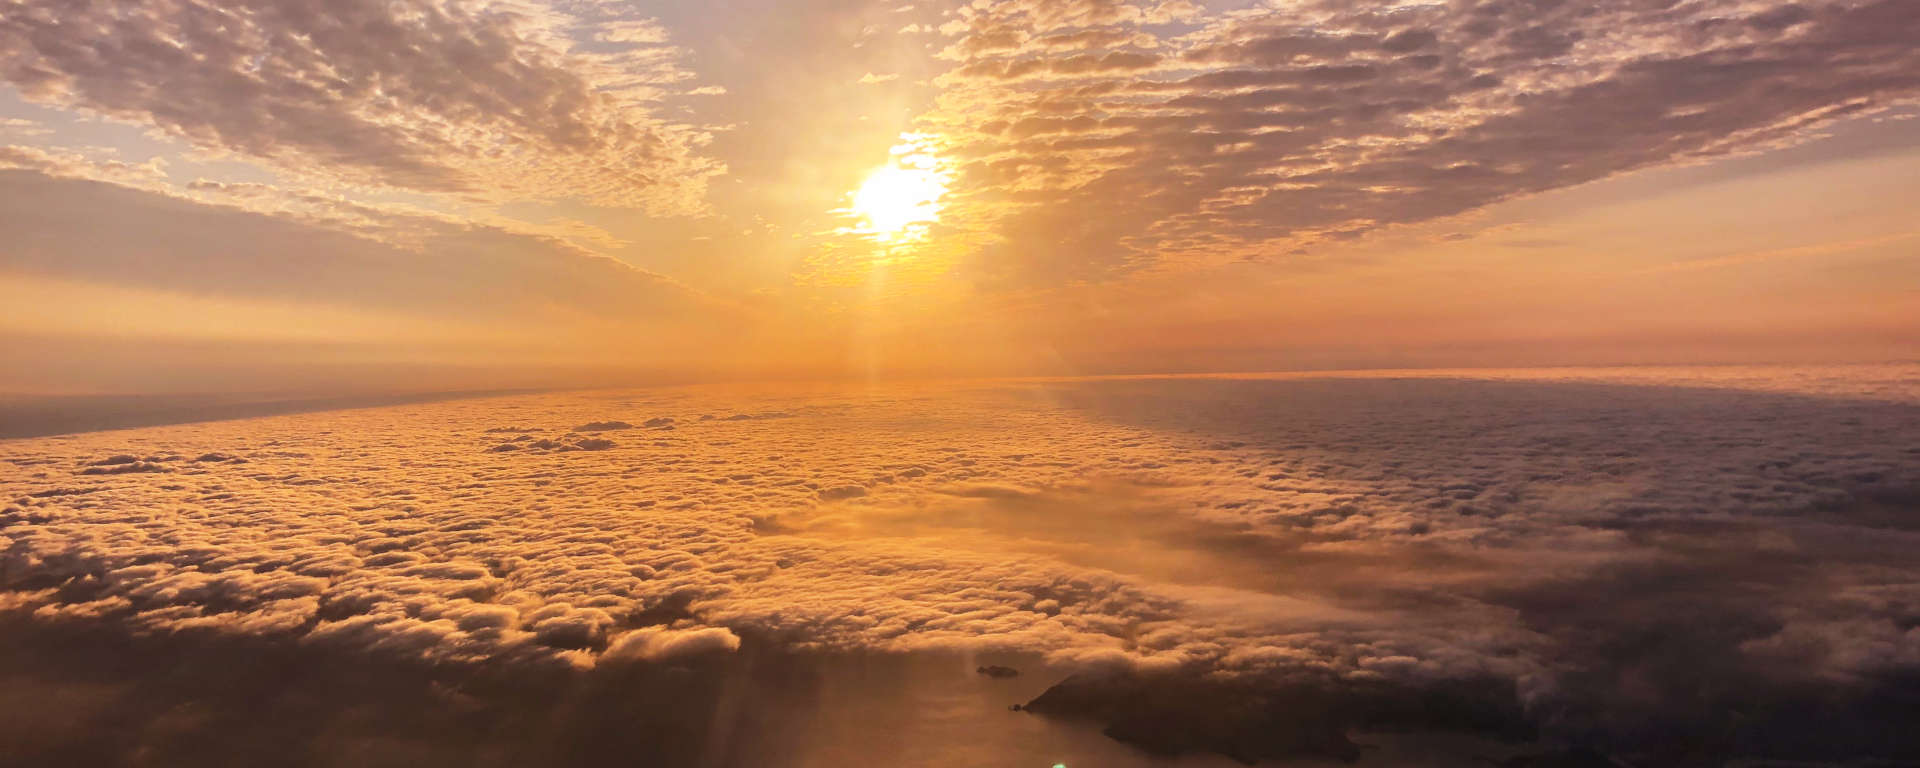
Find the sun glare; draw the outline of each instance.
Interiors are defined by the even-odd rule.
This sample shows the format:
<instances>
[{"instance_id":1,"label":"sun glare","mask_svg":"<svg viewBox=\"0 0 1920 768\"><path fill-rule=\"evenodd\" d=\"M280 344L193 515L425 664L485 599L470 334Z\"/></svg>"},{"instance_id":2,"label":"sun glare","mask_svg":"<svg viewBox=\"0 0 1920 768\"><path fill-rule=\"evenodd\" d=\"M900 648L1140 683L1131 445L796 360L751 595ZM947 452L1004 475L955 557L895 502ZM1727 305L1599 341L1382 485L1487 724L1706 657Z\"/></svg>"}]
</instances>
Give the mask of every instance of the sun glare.
<instances>
[{"instance_id":1,"label":"sun glare","mask_svg":"<svg viewBox=\"0 0 1920 768\"><path fill-rule=\"evenodd\" d=\"M865 221L862 230L886 239L896 238L913 227L937 221L941 200L947 190L946 178L937 170L897 162L874 170L852 195L851 211Z\"/></svg>"}]
</instances>

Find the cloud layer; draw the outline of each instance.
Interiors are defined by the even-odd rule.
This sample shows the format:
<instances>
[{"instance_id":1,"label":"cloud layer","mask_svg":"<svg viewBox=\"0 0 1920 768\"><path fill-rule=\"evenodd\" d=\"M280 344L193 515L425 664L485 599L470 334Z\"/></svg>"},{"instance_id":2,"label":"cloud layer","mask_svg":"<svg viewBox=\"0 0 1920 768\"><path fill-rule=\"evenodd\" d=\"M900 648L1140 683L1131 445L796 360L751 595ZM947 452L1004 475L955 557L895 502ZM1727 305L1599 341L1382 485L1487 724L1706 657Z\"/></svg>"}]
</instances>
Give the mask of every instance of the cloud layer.
<instances>
[{"instance_id":1,"label":"cloud layer","mask_svg":"<svg viewBox=\"0 0 1920 768\"><path fill-rule=\"evenodd\" d=\"M566 33L571 19L534 6L464 2L305 2L293 0L229 3L164 0L134 3L75 3L10 0L0 15L0 77L33 100L149 125L204 150L258 160L322 178L491 199L574 197L671 213L699 210L706 180L721 167L697 154L705 134L660 120L636 94L672 87L685 73L659 65L658 40L620 40L620 50L592 57L576 52Z\"/></svg>"},{"instance_id":2,"label":"cloud layer","mask_svg":"<svg viewBox=\"0 0 1920 768\"><path fill-rule=\"evenodd\" d=\"M954 68L941 78L940 107L922 118L927 130L950 137L970 224L1005 238L984 269L1042 282L1098 275L1152 263L1280 257L1303 245L1460 213L1517 196L1563 188L1646 167L1764 147L1803 136L1810 125L1899 103L1920 90L1920 63L1909 41L1920 34L1920 15L1896 0L1797 3L1724 1L1591 4L1502 0L1375 6L1313 1L1207 16L1188 3L1010 1L972 5L946 26Z\"/></svg>"},{"instance_id":3,"label":"cloud layer","mask_svg":"<svg viewBox=\"0 0 1920 768\"><path fill-rule=\"evenodd\" d=\"M133 635L253 638L345 657L479 669L568 670L722 659L752 647L812 651L1018 653L1053 670L1238 680L1266 701L1286 690L1473 691L1513 727L1626 755L1671 756L1670 749L1787 757L1902 753L1914 745L1865 712L1920 666L1910 520L1916 455L1906 439L1920 424L1910 384L1870 397L1796 394L1792 378L1768 378L1778 393L1709 387L1709 380L1571 382L1521 376L1508 380L1406 379L1148 380L836 391L655 391L514 397L16 441L0 445L9 500L0 524L7 603L36 626L107 626ZM1855 729L1847 745L1814 745L1778 728L1794 719ZM1780 709L1728 721L1734 701L1776 702ZM629 429L576 434L579 425L669 419Z\"/></svg>"}]
</instances>

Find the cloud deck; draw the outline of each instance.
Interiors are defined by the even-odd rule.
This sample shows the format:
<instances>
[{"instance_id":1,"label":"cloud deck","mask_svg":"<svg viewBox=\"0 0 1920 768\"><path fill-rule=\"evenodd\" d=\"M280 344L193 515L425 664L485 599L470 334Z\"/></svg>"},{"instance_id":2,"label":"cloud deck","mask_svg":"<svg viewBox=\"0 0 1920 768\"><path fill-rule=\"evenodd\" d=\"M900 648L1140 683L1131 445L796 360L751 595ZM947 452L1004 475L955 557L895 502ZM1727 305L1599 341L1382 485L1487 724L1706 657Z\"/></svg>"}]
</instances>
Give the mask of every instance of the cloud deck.
<instances>
[{"instance_id":1,"label":"cloud deck","mask_svg":"<svg viewBox=\"0 0 1920 768\"><path fill-rule=\"evenodd\" d=\"M1066 380L860 390L649 391L529 395L22 440L0 444L7 504L0 521L7 614L36 626L105 626L134 637L252 638L322 655L468 669L583 670L725 656L747 643L801 653L1014 653L1052 672L1272 686L1496 691L1526 728L1569 744L1652 744L1647 717L1720 739L1702 749L1793 757L1820 750L1749 736L1715 707L1763 689L1772 700L1825 702L1802 719L1839 718L1920 670L1920 565L1911 557L1920 410L1900 374L1841 395L1798 379L1764 392L1695 379L1610 381L1501 377ZM1892 733L1858 733L1851 745L1867 754L1916 746Z\"/></svg>"}]
</instances>

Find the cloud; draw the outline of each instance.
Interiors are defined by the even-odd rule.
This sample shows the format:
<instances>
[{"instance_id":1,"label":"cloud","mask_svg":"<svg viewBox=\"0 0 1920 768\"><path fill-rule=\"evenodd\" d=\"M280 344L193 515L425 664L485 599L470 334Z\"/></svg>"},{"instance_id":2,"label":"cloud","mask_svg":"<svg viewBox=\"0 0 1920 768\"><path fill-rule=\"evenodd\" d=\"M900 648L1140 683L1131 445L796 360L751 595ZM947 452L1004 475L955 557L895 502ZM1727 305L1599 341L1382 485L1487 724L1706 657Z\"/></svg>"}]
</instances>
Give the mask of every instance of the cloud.
<instances>
[{"instance_id":1,"label":"cloud","mask_svg":"<svg viewBox=\"0 0 1920 768\"><path fill-rule=\"evenodd\" d=\"M710 627L696 630L677 630L654 628L646 628L627 633L612 641L600 658L604 661L663 661L712 653L732 652L740 648L740 638L725 628Z\"/></svg>"},{"instance_id":2,"label":"cloud","mask_svg":"<svg viewBox=\"0 0 1920 768\"><path fill-rule=\"evenodd\" d=\"M577 53L563 31L571 22L530 6L480 3L259 1L236 4L164 0L96 7L24 0L12 2L0 20L0 77L32 100L155 127L198 148L263 161L315 177L419 191L494 198L575 198L672 214L700 210L705 183L721 166L698 153L705 134L656 116L626 92L674 87L682 72L646 62L626 61L614 69L598 57L634 57L634 52ZM608 39L624 44L661 42L643 22L607 27Z\"/></svg>"},{"instance_id":3,"label":"cloud","mask_svg":"<svg viewBox=\"0 0 1920 768\"><path fill-rule=\"evenodd\" d=\"M1586 6L1493 1L1380 8L1309 2L1212 17L1169 14L1165 7L1125 3L1040 3L1012 0L966 8L952 25L940 106L921 118L921 131L942 137L958 169L947 225L999 237L974 266L981 275L1046 285L1153 265L1272 258L1307 243L1454 215L1518 196L1559 189L1643 168L1771 147L1807 136L1811 126L1897 104L1920 91L1920 61L1908 41L1920 32L1920 19L1896 0Z\"/></svg>"},{"instance_id":4,"label":"cloud","mask_svg":"<svg viewBox=\"0 0 1920 768\"><path fill-rule=\"evenodd\" d=\"M0 135L5 135L13 137L39 137L51 134L52 130L33 120L21 118L0 118Z\"/></svg>"},{"instance_id":5,"label":"cloud","mask_svg":"<svg viewBox=\"0 0 1920 768\"><path fill-rule=\"evenodd\" d=\"M592 422L574 427L571 431L578 432L590 432L632 429L633 425L622 421L602 421L600 422Z\"/></svg>"},{"instance_id":6,"label":"cloud","mask_svg":"<svg viewBox=\"0 0 1920 768\"><path fill-rule=\"evenodd\" d=\"M80 178L111 182L133 187L146 187L158 184L164 175L165 162L157 158L149 162L136 164L112 158L90 157L83 153L17 145L0 146L0 169L36 171L53 177Z\"/></svg>"},{"instance_id":7,"label":"cloud","mask_svg":"<svg viewBox=\"0 0 1920 768\"><path fill-rule=\"evenodd\" d=\"M670 41L670 33L654 18L611 22L599 26L596 33L597 39L607 42L622 43L665 44Z\"/></svg>"}]
</instances>

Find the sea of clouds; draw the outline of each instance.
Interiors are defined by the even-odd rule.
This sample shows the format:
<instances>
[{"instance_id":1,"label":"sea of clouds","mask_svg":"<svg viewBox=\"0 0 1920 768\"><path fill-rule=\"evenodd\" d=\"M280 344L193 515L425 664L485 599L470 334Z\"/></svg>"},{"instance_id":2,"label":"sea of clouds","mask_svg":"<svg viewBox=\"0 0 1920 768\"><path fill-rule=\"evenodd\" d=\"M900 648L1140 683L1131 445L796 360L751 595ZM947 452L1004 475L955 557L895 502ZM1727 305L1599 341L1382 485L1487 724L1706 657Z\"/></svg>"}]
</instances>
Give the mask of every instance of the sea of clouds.
<instances>
[{"instance_id":1,"label":"sea of clouds","mask_svg":"<svg viewBox=\"0 0 1920 768\"><path fill-rule=\"evenodd\" d=\"M1853 368L1072 380L539 394L0 441L0 609L11 633L0 674L83 721L143 724L90 753L61 738L0 729L12 753L114 763L133 753L159 763L207 756L148 744L183 695L238 698L202 704L220 734L271 731L246 709L286 714L286 688L316 670L382 670L379 686L421 675L422 707L498 724L498 701L517 698L543 740L546 763L605 756L551 748L605 739L607 711L623 711L621 744L680 764L751 764L713 735L735 659L1000 655L1065 686L1028 707L1050 718L1092 721L1126 742L1166 752L1217 751L1237 757L1360 757L1344 734L1369 729L1463 730L1554 750L1662 765L1743 756L1816 759L1920 756L1920 740L1902 731L1920 661L1920 366ZM142 706L89 705L76 676L100 657L174 680L148 687ZM1249 744L1289 707L1318 712L1308 734ZM382 721L383 742L329 714L366 759L411 722ZM426 762L454 727L429 717L405 753ZM1231 703L1222 732L1196 732L1184 718ZM375 695L308 680L316 702ZM246 683L224 676L222 657L247 670ZM775 726L734 720L729 734ZM206 733L173 723L161 735Z\"/></svg>"}]
</instances>

